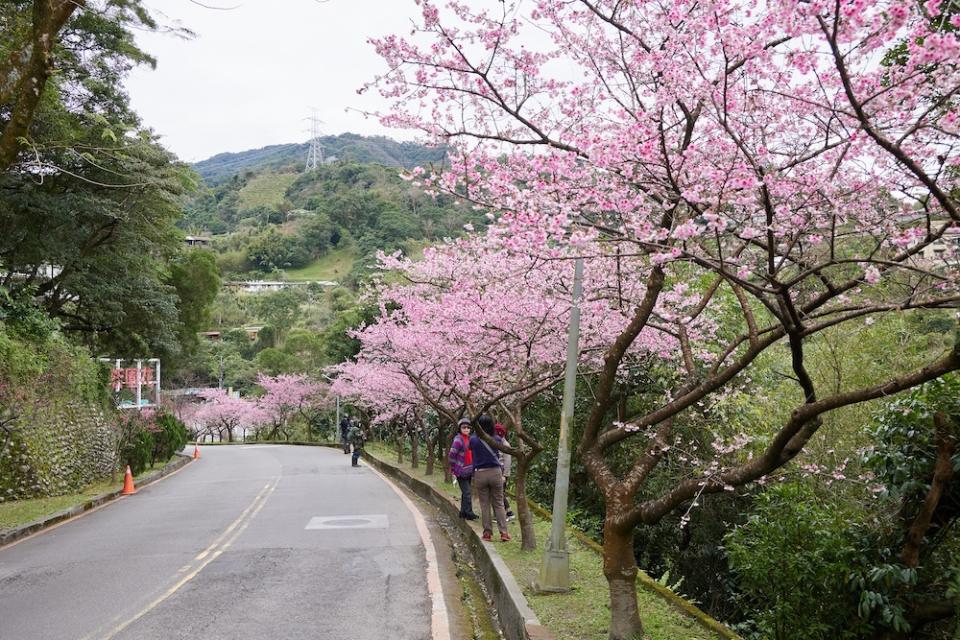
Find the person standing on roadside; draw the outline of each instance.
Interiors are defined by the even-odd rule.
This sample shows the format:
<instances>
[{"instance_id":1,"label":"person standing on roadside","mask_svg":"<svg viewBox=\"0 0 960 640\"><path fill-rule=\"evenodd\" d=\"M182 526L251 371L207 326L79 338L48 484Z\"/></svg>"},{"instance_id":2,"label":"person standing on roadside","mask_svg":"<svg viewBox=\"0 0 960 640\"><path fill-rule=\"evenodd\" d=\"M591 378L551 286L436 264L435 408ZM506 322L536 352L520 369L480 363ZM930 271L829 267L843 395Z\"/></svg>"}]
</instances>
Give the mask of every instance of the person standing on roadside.
<instances>
[{"instance_id":1,"label":"person standing on roadside","mask_svg":"<svg viewBox=\"0 0 960 640\"><path fill-rule=\"evenodd\" d=\"M341 446L342 446L344 454L350 454L350 445L348 435L350 429L353 421L349 414L345 413L340 422L339 426Z\"/></svg>"},{"instance_id":2,"label":"person standing on roadside","mask_svg":"<svg viewBox=\"0 0 960 640\"><path fill-rule=\"evenodd\" d=\"M461 500L459 517L468 520L474 520L479 517L473 512L472 503L472 491L471 482L474 471L472 454L470 446L470 420L464 417L458 421L458 432L454 438L449 451L448 458L451 472L459 486L461 493Z\"/></svg>"},{"instance_id":3,"label":"person standing on roadside","mask_svg":"<svg viewBox=\"0 0 960 640\"><path fill-rule=\"evenodd\" d=\"M504 479L503 484L503 504L508 523L515 516L510 508L506 490L510 479L512 463L512 457L508 452L500 452ZM494 428L496 437L497 435L507 447L511 446L509 442L506 438L506 427L500 423L496 423Z\"/></svg>"},{"instance_id":4,"label":"person standing on roadside","mask_svg":"<svg viewBox=\"0 0 960 640\"><path fill-rule=\"evenodd\" d=\"M347 436L348 445L348 449L351 444L353 448L352 457L352 467L359 467L359 460L365 441L365 435L361 426L358 422L351 421Z\"/></svg>"},{"instance_id":5,"label":"person standing on roadside","mask_svg":"<svg viewBox=\"0 0 960 640\"><path fill-rule=\"evenodd\" d=\"M504 505L503 487L504 483L502 465L498 451L493 448L477 435L470 437L470 447L473 457L475 483L481 506L481 516L483 527L483 540L490 541L492 537L491 505L495 515L501 541L510 541ZM493 417L485 414L478 419L479 427L493 440L500 443L500 438L495 433Z\"/></svg>"}]
</instances>

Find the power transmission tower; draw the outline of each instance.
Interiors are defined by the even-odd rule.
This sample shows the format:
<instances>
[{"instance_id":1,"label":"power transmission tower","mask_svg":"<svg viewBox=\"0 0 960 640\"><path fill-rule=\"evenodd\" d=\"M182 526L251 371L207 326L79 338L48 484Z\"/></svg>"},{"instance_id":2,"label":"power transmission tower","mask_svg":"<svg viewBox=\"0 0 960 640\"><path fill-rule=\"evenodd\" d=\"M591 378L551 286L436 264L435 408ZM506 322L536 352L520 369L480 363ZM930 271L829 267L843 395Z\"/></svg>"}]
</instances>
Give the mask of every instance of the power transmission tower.
<instances>
[{"instance_id":1,"label":"power transmission tower","mask_svg":"<svg viewBox=\"0 0 960 640\"><path fill-rule=\"evenodd\" d=\"M319 119L315 110L313 114L309 119L311 123L311 136L304 172L315 171L318 167L324 163L322 146L320 140L322 120Z\"/></svg>"}]
</instances>

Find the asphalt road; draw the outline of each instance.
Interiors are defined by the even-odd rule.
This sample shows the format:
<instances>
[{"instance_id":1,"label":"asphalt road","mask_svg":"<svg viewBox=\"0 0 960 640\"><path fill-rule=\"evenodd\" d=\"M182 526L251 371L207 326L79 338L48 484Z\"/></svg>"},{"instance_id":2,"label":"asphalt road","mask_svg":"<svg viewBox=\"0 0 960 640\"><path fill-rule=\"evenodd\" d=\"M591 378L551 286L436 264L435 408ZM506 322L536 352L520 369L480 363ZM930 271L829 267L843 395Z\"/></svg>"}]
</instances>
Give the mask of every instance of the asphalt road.
<instances>
[{"instance_id":1,"label":"asphalt road","mask_svg":"<svg viewBox=\"0 0 960 640\"><path fill-rule=\"evenodd\" d=\"M349 457L332 448L255 445L203 448L201 458L170 477L75 520L0 551L0 640L108 639L127 640L174 639L431 639L431 618L435 580L428 589L427 549L410 506L370 467L351 468Z\"/></svg>"}]
</instances>

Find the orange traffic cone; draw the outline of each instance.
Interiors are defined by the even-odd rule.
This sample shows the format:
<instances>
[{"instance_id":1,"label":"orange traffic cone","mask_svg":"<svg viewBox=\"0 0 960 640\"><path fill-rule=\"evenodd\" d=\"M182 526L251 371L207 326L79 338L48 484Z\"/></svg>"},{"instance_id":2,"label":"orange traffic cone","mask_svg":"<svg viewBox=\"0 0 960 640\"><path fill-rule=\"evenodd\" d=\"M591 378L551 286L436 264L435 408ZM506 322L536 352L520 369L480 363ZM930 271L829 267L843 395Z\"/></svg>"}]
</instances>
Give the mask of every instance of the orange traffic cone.
<instances>
[{"instance_id":1,"label":"orange traffic cone","mask_svg":"<svg viewBox=\"0 0 960 640\"><path fill-rule=\"evenodd\" d=\"M128 495L135 494L136 490L134 484L132 473L129 464L126 469L123 488L120 495Z\"/></svg>"},{"instance_id":2,"label":"orange traffic cone","mask_svg":"<svg viewBox=\"0 0 960 640\"><path fill-rule=\"evenodd\" d=\"M201 457L199 449L198 444L195 444L195 449L193 453L193 459L198 459Z\"/></svg>"}]
</instances>

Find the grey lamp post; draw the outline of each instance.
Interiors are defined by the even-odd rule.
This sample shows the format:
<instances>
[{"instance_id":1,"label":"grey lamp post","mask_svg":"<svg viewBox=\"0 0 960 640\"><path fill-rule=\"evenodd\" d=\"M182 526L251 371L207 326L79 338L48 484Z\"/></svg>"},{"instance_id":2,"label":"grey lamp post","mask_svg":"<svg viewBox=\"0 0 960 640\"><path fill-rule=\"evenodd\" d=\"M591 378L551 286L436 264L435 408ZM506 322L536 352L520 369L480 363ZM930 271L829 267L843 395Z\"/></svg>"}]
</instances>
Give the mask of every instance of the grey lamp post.
<instances>
[{"instance_id":1,"label":"grey lamp post","mask_svg":"<svg viewBox=\"0 0 960 640\"><path fill-rule=\"evenodd\" d=\"M336 421L334 427L334 440L336 440L339 428L341 416L341 412L340 397L338 393L335 397L336 407ZM334 378L327 375L321 373L322 376L330 382L334 382Z\"/></svg>"},{"instance_id":2,"label":"grey lamp post","mask_svg":"<svg viewBox=\"0 0 960 640\"><path fill-rule=\"evenodd\" d=\"M582 294L583 258L578 258L575 263L573 299L569 328L563 400L558 443L558 456L553 506L551 534L546 546L538 580L534 586L538 591L549 592L561 592L570 590L569 553L566 543L565 531L569 486L570 458L569 441L569 428L573 419L578 351L580 313L579 307Z\"/></svg>"}]
</instances>

